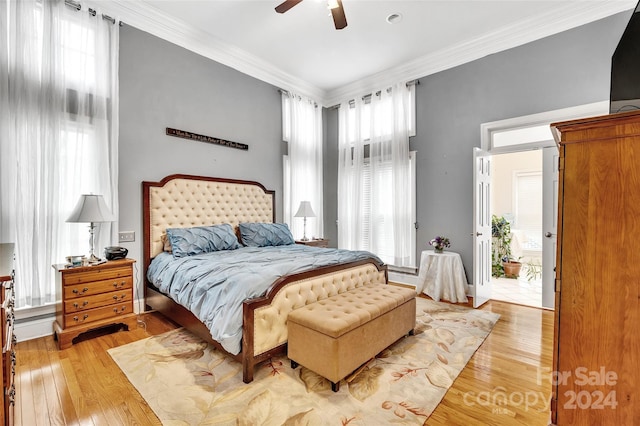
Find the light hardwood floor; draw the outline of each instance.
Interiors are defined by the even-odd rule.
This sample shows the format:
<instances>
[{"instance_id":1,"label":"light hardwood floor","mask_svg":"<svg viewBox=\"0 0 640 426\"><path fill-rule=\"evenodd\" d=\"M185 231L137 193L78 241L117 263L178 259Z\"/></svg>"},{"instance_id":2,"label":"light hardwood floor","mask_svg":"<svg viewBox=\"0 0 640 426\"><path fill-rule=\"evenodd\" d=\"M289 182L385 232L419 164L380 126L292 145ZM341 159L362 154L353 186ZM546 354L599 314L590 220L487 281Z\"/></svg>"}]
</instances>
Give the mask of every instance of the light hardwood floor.
<instances>
[{"instance_id":1,"label":"light hardwood floor","mask_svg":"<svg viewBox=\"0 0 640 426\"><path fill-rule=\"evenodd\" d=\"M157 313L148 313L140 317L147 325L128 332L123 331L99 336L80 342L65 350L59 352L51 336L18 343L16 367L17 397L15 409L15 424L28 426L51 425L160 425L159 421L106 352L109 348L118 346L176 328L174 324ZM498 313L502 316L491 333L458 377L426 424L431 425L547 425L549 417L548 404L551 387L547 378L552 362L553 326L553 312L539 309L492 301L487 303L482 309Z\"/></svg>"}]
</instances>

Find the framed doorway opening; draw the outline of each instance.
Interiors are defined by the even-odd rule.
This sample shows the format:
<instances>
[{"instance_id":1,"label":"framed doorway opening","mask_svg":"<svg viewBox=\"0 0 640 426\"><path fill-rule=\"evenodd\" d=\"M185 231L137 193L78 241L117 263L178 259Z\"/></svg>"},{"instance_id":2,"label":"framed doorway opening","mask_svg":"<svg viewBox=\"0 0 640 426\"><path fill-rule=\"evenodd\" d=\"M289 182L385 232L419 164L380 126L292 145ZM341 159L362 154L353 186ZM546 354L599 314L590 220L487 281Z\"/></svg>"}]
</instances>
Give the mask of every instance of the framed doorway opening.
<instances>
[{"instance_id":1,"label":"framed doorway opening","mask_svg":"<svg viewBox=\"0 0 640 426\"><path fill-rule=\"evenodd\" d=\"M528 255L532 262L539 261L540 301L529 303L517 300L505 300L514 303L528 304L550 309L554 308L555 261L557 209L557 148L549 126L553 122L607 114L609 106L608 100L595 103L481 124L481 148L489 157L491 163L498 159L498 155L520 153L525 157L533 151L541 160L541 166L532 167L526 166L511 173L511 204L510 211L504 210L500 213L508 219L517 233L516 238L525 247L520 247L522 259L529 263L524 255ZM527 205L522 197L540 197L534 194L541 194L542 198L541 212L527 215ZM492 279L488 289L483 284L483 296L489 294L491 299L498 299L500 291L495 287ZM538 187L526 189L535 179L530 178L537 173L541 174L542 188ZM478 255L474 260L474 273L487 265L480 266L480 262L487 262ZM537 227L541 230L535 232L530 222L534 220L533 216L541 218L543 223ZM527 284L527 269L523 268L520 279L512 280L512 284L519 285L521 279ZM530 254L537 254L535 243L541 244L539 258ZM492 194L496 193L493 182L488 189ZM516 287L506 290L508 294L515 294ZM497 207L491 201L491 216ZM492 169L492 177L500 172ZM471 293L475 295L475 283ZM474 199L474 206L480 202ZM474 239L478 237L476 231Z\"/></svg>"}]
</instances>

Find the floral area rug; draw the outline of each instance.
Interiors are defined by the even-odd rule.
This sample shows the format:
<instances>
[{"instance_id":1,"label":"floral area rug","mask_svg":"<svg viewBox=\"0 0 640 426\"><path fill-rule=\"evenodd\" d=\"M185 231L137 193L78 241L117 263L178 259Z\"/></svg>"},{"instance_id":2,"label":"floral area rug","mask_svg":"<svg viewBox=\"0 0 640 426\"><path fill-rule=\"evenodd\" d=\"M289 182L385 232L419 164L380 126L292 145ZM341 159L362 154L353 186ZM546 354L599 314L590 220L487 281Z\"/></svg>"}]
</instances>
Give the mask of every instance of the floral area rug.
<instances>
[{"instance_id":1,"label":"floral area rug","mask_svg":"<svg viewBox=\"0 0 640 426\"><path fill-rule=\"evenodd\" d=\"M179 329L112 349L108 352L159 418L164 425L325 425L423 424L439 403L457 376L497 322L499 315L449 304L418 298L416 335L403 338L381 353L348 383L342 380L339 392L333 393L329 381L302 367L292 370L286 357L276 357L257 366L252 384L242 383L242 365L183 329Z\"/></svg>"}]
</instances>

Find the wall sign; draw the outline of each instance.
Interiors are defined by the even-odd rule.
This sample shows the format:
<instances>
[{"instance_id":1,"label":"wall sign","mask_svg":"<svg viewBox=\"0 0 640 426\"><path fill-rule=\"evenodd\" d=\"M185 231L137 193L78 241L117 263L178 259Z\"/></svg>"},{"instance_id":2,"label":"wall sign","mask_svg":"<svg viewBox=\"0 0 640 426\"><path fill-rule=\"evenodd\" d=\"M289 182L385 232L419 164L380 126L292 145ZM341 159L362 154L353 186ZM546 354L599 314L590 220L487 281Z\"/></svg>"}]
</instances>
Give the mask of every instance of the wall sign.
<instances>
[{"instance_id":1,"label":"wall sign","mask_svg":"<svg viewBox=\"0 0 640 426\"><path fill-rule=\"evenodd\" d=\"M209 143L238 149L243 150L248 150L248 145L246 144L239 143L204 135L197 134L190 132L177 129L170 128L166 127L166 135L177 137Z\"/></svg>"}]
</instances>

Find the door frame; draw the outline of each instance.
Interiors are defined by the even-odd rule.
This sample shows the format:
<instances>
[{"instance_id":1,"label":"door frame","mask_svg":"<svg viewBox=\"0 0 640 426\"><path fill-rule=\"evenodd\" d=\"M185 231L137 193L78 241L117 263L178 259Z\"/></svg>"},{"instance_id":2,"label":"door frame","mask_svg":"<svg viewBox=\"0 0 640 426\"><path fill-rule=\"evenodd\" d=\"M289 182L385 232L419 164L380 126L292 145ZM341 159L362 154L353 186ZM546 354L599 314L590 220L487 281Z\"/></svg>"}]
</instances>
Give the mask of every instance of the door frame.
<instances>
[{"instance_id":1,"label":"door frame","mask_svg":"<svg viewBox=\"0 0 640 426\"><path fill-rule=\"evenodd\" d=\"M555 145L551 131L549 140L545 141L502 147L492 147L493 134L503 131L545 125L547 126L554 122L569 120L593 116L606 115L609 113L609 101L603 101L534 114L490 122L481 124L481 149L491 154L498 154L525 151L535 149L540 149ZM554 291L554 282L543 282L543 286L546 286L546 292ZM543 184L551 176L546 176L543 172ZM474 278L477 272L474 269Z\"/></svg>"},{"instance_id":2,"label":"door frame","mask_svg":"<svg viewBox=\"0 0 640 426\"><path fill-rule=\"evenodd\" d=\"M548 125L555 122L600 115L607 115L609 112L609 100L582 105L528 115L510 118L481 124L481 149L492 154L512 152L541 148L540 144L536 143L505 147L492 148L491 144L493 133L520 128L532 127L539 125Z\"/></svg>"}]
</instances>

